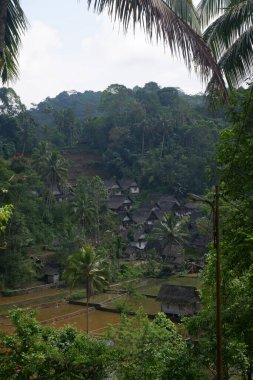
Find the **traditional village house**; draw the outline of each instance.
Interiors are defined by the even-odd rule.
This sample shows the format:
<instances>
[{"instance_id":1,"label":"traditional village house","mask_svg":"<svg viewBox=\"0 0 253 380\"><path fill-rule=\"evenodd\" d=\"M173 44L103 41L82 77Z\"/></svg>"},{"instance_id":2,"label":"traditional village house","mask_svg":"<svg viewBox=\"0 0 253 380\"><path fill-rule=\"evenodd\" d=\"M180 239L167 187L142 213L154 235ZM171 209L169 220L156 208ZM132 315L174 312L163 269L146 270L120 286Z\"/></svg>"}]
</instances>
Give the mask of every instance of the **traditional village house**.
<instances>
[{"instance_id":1,"label":"traditional village house","mask_svg":"<svg viewBox=\"0 0 253 380\"><path fill-rule=\"evenodd\" d=\"M157 203L157 207L162 211L165 213L172 213L177 216L181 216L183 215L183 211L180 204L177 199L173 196L167 195L165 195L161 197Z\"/></svg>"},{"instance_id":2,"label":"traditional village house","mask_svg":"<svg viewBox=\"0 0 253 380\"><path fill-rule=\"evenodd\" d=\"M137 224L141 224L145 226L145 228L149 226L153 226L154 222L157 220L162 220L162 216L165 214L159 211L161 210L155 209L145 209L141 208L137 210L135 210L132 214L132 220Z\"/></svg>"},{"instance_id":3,"label":"traditional village house","mask_svg":"<svg viewBox=\"0 0 253 380\"><path fill-rule=\"evenodd\" d=\"M72 187L69 183L64 186L66 187L62 187L58 185L54 185L52 189L51 190L52 194L54 197L58 202L62 202L65 199L69 198L73 195L73 191Z\"/></svg>"},{"instance_id":4,"label":"traditional village house","mask_svg":"<svg viewBox=\"0 0 253 380\"><path fill-rule=\"evenodd\" d=\"M143 254L147 245L146 235L144 230L143 229L139 229L134 235L134 241L130 242L127 247L125 252L128 258L131 259L142 258L143 256Z\"/></svg>"},{"instance_id":5,"label":"traditional village house","mask_svg":"<svg viewBox=\"0 0 253 380\"><path fill-rule=\"evenodd\" d=\"M128 178L124 178L118 181L120 187L124 193L135 194L139 194L140 190L138 185L136 181L132 179Z\"/></svg>"},{"instance_id":6,"label":"traditional village house","mask_svg":"<svg viewBox=\"0 0 253 380\"><path fill-rule=\"evenodd\" d=\"M55 199L56 200L60 202L64 199L65 195L64 197L64 193L62 189L60 189L60 187L56 185L51 189L51 192Z\"/></svg>"},{"instance_id":7,"label":"traditional village house","mask_svg":"<svg viewBox=\"0 0 253 380\"><path fill-rule=\"evenodd\" d=\"M134 234L134 241L136 245L136 248L140 250L144 250L145 249L147 245L147 241L145 231L142 229L138 231Z\"/></svg>"},{"instance_id":8,"label":"traditional village house","mask_svg":"<svg viewBox=\"0 0 253 380\"><path fill-rule=\"evenodd\" d=\"M122 223L122 227L125 228L129 228L134 222L132 218L132 217L129 212L126 212L123 216L121 223Z\"/></svg>"},{"instance_id":9,"label":"traditional village house","mask_svg":"<svg viewBox=\"0 0 253 380\"><path fill-rule=\"evenodd\" d=\"M144 225L147 221L150 215L151 211L150 209L138 208L140 209L134 210L134 211L131 216L134 223L136 224L140 224Z\"/></svg>"},{"instance_id":10,"label":"traditional village house","mask_svg":"<svg viewBox=\"0 0 253 380\"><path fill-rule=\"evenodd\" d=\"M167 244L162 251L162 257L164 262L168 263L171 267L172 271L176 271L181 270L184 262L183 250L181 246L175 244L171 245Z\"/></svg>"},{"instance_id":11,"label":"traditional village house","mask_svg":"<svg viewBox=\"0 0 253 380\"><path fill-rule=\"evenodd\" d=\"M108 180L105 180L104 183L107 190L109 194L109 195L113 195L117 196L122 195L122 191L118 183L112 179Z\"/></svg>"},{"instance_id":12,"label":"traditional village house","mask_svg":"<svg viewBox=\"0 0 253 380\"><path fill-rule=\"evenodd\" d=\"M117 212L128 211L131 209L132 201L129 197L122 195L111 195L109 198L108 206L112 211Z\"/></svg>"},{"instance_id":13,"label":"traditional village house","mask_svg":"<svg viewBox=\"0 0 253 380\"><path fill-rule=\"evenodd\" d=\"M162 302L161 311L165 313L169 316L190 316L197 313L200 308L200 302L197 290L195 287L187 286L170 285L164 284L160 289L157 299L158 301Z\"/></svg>"},{"instance_id":14,"label":"traditional village house","mask_svg":"<svg viewBox=\"0 0 253 380\"><path fill-rule=\"evenodd\" d=\"M199 273L203 268L204 265L203 264L201 260L197 262L192 260L191 258L190 260L188 260L186 267L187 272L191 274Z\"/></svg>"}]
</instances>

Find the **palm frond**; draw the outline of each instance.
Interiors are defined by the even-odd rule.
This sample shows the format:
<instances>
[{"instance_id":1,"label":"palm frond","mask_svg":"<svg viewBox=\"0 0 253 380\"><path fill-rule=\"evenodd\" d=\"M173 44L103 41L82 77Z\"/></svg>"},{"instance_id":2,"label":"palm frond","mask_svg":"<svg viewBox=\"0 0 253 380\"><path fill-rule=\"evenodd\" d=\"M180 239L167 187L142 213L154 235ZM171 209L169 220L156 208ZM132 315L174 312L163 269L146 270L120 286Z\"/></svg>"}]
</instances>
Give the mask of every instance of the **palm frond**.
<instances>
[{"instance_id":1,"label":"palm frond","mask_svg":"<svg viewBox=\"0 0 253 380\"><path fill-rule=\"evenodd\" d=\"M235 4L231 5L224 14L215 20L205 31L203 35L204 39L210 47L217 61L221 58L221 57L239 37L253 25L253 1L242 1Z\"/></svg>"},{"instance_id":2,"label":"palm frond","mask_svg":"<svg viewBox=\"0 0 253 380\"><path fill-rule=\"evenodd\" d=\"M166 4L172 9L175 14L183 20L187 22L188 25L199 34L201 34L200 22L200 18L198 13L192 2L192 0L165 0Z\"/></svg>"},{"instance_id":3,"label":"palm frond","mask_svg":"<svg viewBox=\"0 0 253 380\"><path fill-rule=\"evenodd\" d=\"M125 33L131 25L135 28L138 23L150 40L162 41L165 47L168 47L173 55L182 57L189 70L194 69L196 73L200 76L202 80L206 81L212 76L220 90L223 97L226 98L226 88L220 70L213 57L210 49L199 34L192 29L190 25L173 11L171 3L176 7L175 2L171 0L167 2L160 0L134 0L130 1L124 0L88 0L88 6L93 6L94 11L100 14L106 10L110 16L114 19L114 21L118 20L122 23Z\"/></svg>"},{"instance_id":4,"label":"palm frond","mask_svg":"<svg viewBox=\"0 0 253 380\"><path fill-rule=\"evenodd\" d=\"M243 33L226 52L222 57L219 62L219 64L223 71L229 86L232 88L233 86L238 87L243 82L251 77L252 73L253 61L253 52L252 48L253 44L253 26Z\"/></svg>"},{"instance_id":5,"label":"palm frond","mask_svg":"<svg viewBox=\"0 0 253 380\"><path fill-rule=\"evenodd\" d=\"M5 25L2 25L4 29L2 36L2 42L0 39L0 73L3 84L18 77L18 56L21 43L21 37L25 32L28 26L28 22L18 0L9 0L8 5Z\"/></svg>"},{"instance_id":6,"label":"palm frond","mask_svg":"<svg viewBox=\"0 0 253 380\"><path fill-rule=\"evenodd\" d=\"M223 13L225 9L229 6L232 0L201 0L197 7L197 10L199 14L202 26L204 27L209 24L210 21L218 16L222 13Z\"/></svg>"},{"instance_id":7,"label":"palm frond","mask_svg":"<svg viewBox=\"0 0 253 380\"><path fill-rule=\"evenodd\" d=\"M244 32L222 56L218 63L220 67L223 72L227 82L230 88L237 87L252 76L253 58L253 52L252 48L253 44L253 26ZM207 88L207 93L210 95L214 94L217 90L215 83L211 80Z\"/></svg>"}]
</instances>

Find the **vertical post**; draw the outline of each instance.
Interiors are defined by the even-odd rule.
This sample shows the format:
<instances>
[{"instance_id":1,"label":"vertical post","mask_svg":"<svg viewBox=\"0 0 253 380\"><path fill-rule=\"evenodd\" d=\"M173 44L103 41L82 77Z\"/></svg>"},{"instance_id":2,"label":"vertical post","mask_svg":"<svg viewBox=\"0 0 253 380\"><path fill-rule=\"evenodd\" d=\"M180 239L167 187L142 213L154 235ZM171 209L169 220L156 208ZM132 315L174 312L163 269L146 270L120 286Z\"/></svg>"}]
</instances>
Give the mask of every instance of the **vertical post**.
<instances>
[{"instance_id":1,"label":"vertical post","mask_svg":"<svg viewBox=\"0 0 253 380\"><path fill-rule=\"evenodd\" d=\"M217 311L216 318L217 340L217 380L223 380L222 355L222 327L221 304L221 275L220 252L220 246L219 223L219 187L215 185L215 192L214 211L213 209L214 215L214 247L216 251L216 313Z\"/></svg>"}]
</instances>

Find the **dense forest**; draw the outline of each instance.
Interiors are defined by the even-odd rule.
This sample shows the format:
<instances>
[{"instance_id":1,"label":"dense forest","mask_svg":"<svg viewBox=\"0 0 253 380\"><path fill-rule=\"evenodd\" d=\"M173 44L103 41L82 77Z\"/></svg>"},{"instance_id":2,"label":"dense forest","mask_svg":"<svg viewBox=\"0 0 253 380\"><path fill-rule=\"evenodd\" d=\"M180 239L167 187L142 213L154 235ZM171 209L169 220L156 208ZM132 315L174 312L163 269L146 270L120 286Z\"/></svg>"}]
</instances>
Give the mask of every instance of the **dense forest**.
<instances>
[{"instance_id":1,"label":"dense forest","mask_svg":"<svg viewBox=\"0 0 253 380\"><path fill-rule=\"evenodd\" d=\"M1 288L6 289L42 284L46 278L43 257L46 254L47 264L59 266L61 276L74 252L72 266L79 259L79 248L93 252L88 243L95 247L98 257L107 257L107 282L118 281L142 276L168 276L172 272L163 256L156 256L160 248L154 241L159 240L171 248L176 240L185 246L185 264L192 254L195 261L203 259L203 245L200 254L187 251L190 239L198 228L206 242L211 240L210 211L206 206L189 221L185 207L189 191L212 199L212 185L218 177L221 183L224 371L227 380L233 372L251 379L252 360L251 330L252 232L251 231L252 194L251 147L252 146L251 115L250 101L253 93L240 89L231 96L230 106L211 114L202 95L190 96L175 88L161 88L153 82L132 90L120 85L113 85L101 93L61 94L55 99L48 99L28 111L12 89L1 88L0 136L1 135L1 255L0 255ZM160 315L156 322L148 322L142 314L136 320L147 332L152 342L156 342L159 355L174 355L173 346L164 344L167 339L177 339L178 350L182 350L185 362L177 355L175 361L159 366L160 378L166 377L169 368L172 378L199 379L215 369L215 251L209 246L209 253L205 254L206 265L202 272L201 311L197 316L185 320L185 326L192 339L193 348L189 349L173 327L168 325L168 332L161 327L167 325ZM74 342L82 341L82 346L75 347L75 355L83 355L84 347L93 347L101 366L97 369L105 377L105 372L116 368L127 376L132 373L135 376L138 372L138 356L144 341L136 330L133 329L132 345L141 344L132 357L130 351L120 351L125 346L129 327L125 319L119 329L111 332L114 341L117 342L117 350L108 348L107 357L100 357L102 345L69 330L55 334L51 331L43 332L32 318L19 312L12 314L18 330L15 345L29 345L31 351L41 350L37 344L39 341L46 350L45 336L54 341L54 345L63 338L61 334L71 335ZM127 230L127 239L120 228L120 219L127 214L134 217L134 211L159 196L173 198L172 204L184 214L164 214L162 221L157 220L149 241L151 248L140 257L146 263L144 268L119 263L126 255L127 245L143 226L141 223ZM125 178L134 178L142 191L133 197L133 214L112 212L107 199L110 199L106 182L108 179L119 182ZM13 373L15 349L3 340L3 346L14 351L7 368L5 365L3 374ZM37 331L33 341L26 342L22 333L24 325ZM158 367L144 366L141 379L146 373L158 373ZM73 176L73 159L84 169ZM29 372L33 370L29 359L22 364ZM130 368L117 367L127 359ZM74 106L72 97L81 99ZM87 156L97 158L87 163ZM83 371L93 370L85 365ZM196 369L196 358L201 365Z\"/></svg>"},{"instance_id":2,"label":"dense forest","mask_svg":"<svg viewBox=\"0 0 253 380\"><path fill-rule=\"evenodd\" d=\"M252 156L253 140L252 125L253 103L252 76L252 0L201 0L196 8L193 1L180 0L160 1L87 1L87 6L98 14L106 11L113 21L119 21L125 32L139 25L149 40L158 42L184 62L189 70L194 70L207 85L205 95L187 95L178 88L162 87L153 82L131 89L115 83L102 92L63 92L53 99L48 98L28 111L11 88L0 88L0 288L3 302L0 306L0 377L4 379L96 379L253 380L253 300L252 296L253 274L253 207ZM19 0L0 0L0 75L3 85L17 78L20 46L29 23ZM90 326L95 312L101 312L104 323L107 313L118 318L104 331ZM71 326L60 329L62 317L78 322L80 311L82 316L81 332ZM33 297L29 292L45 290L54 297ZM76 292L67 293L67 287L72 289L79 286ZM24 310L25 305L37 311Z\"/></svg>"},{"instance_id":3,"label":"dense forest","mask_svg":"<svg viewBox=\"0 0 253 380\"><path fill-rule=\"evenodd\" d=\"M219 138L219 133L227 124L221 111L210 114L203 95L189 96L175 88L161 88L155 83L149 82L143 88L135 87L133 91L121 85L112 85L102 93L84 92L84 94L63 92L54 99L49 98L30 110L26 109L12 89L2 88L0 92L1 100L0 130L1 142L1 205L11 204L13 208L12 216L8 225L2 236L1 275L3 287L18 286L39 277L40 268L33 265L27 254L35 246L60 246L66 254L75 251L83 239L102 240L107 244L105 231L111 230L119 234L119 223L108 207L108 194L103 181L108 179L135 178L141 189L141 194L135 198L134 207L137 208L151 193L168 194L184 199L188 192L204 193L211 185L214 178L215 148ZM96 158L95 162L86 162L86 158L91 154ZM75 173L73 158L82 170ZM62 194L63 201L59 203L59 194ZM64 256L56 259L64 263ZM93 177L98 173L102 175Z\"/></svg>"}]
</instances>

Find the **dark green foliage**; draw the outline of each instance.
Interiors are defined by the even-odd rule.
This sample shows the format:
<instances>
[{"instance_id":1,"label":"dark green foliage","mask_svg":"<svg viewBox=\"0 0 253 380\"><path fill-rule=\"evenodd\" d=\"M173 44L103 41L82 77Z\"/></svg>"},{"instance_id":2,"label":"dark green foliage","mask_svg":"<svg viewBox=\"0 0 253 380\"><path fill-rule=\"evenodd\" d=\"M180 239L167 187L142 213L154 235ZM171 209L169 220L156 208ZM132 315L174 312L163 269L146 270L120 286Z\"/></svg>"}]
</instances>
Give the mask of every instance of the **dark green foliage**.
<instances>
[{"instance_id":1,"label":"dark green foliage","mask_svg":"<svg viewBox=\"0 0 253 380\"><path fill-rule=\"evenodd\" d=\"M143 313L139 312L137 316L130 319L123 317L118 328L111 328L106 336L99 338L93 338L87 334L80 333L70 327L59 329L54 329L41 326L34 317L34 313L17 310L12 313L12 319L16 330L13 335L1 335L0 346L0 378L8 380L14 379L26 380L34 378L42 380L63 380L85 379L90 380L107 379L112 376L118 379L163 380L171 379L194 380L200 379L198 365L194 363L189 349L174 324L167 319L164 314L159 314L152 323Z\"/></svg>"},{"instance_id":2,"label":"dark green foliage","mask_svg":"<svg viewBox=\"0 0 253 380\"><path fill-rule=\"evenodd\" d=\"M112 340L120 353L120 363L117 373L118 378L124 380L132 379L149 380L156 379L164 380L168 379L172 380L177 379L188 380L199 379L199 370L193 360L185 342L178 332L174 324L162 313L158 314L153 322L149 321L147 317L141 311L134 317L129 319L125 316L122 317L121 322L118 328L111 328L108 334L108 338Z\"/></svg>"},{"instance_id":3,"label":"dark green foliage","mask_svg":"<svg viewBox=\"0 0 253 380\"><path fill-rule=\"evenodd\" d=\"M94 379L106 379L108 374L114 369L115 365L114 363L117 356L107 344L104 340L100 340L94 339L85 334L78 333L76 330L70 327L62 329L52 329L43 327L36 321L32 312L25 313L19 310L12 313L13 322L16 328L16 332L12 335L8 336L2 336L0 344L0 377L7 380L16 379L27 379L36 378L42 380L58 380L85 379L89 380Z\"/></svg>"},{"instance_id":4,"label":"dark green foliage","mask_svg":"<svg viewBox=\"0 0 253 380\"><path fill-rule=\"evenodd\" d=\"M222 132L222 138L219 147L218 160L220 165L219 174L221 181L221 216L222 236L221 253L222 261L221 265L222 273L222 306L224 379L229 380L234 373L240 374L243 379L251 380L253 363L253 333L252 326L253 322L252 287L253 272L252 241L253 221L252 194L253 189L252 176L252 95L251 91L242 90L233 95L228 113L232 126ZM215 263L216 263L214 250L210 250L207 259L207 264L203 273L203 282L201 290L202 298L202 309L200 315L189 320L187 325L194 336L199 336L199 344L195 349L200 361L213 370L216 362L216 329L215 324L216 318Z\"/></svg>"},{"instance_id":5,"label":"dark green foliage","mask_svg":"<svg viewBox=\"0 0 253 380\"><path fill-rule=\"evenodd\" d=\"M206 171L206 165L212 168L214 164L214 152L220 130L224 127L221 111L211 114L207 111L207 105L203 96L188 96L179 89L169 87L161 88L154 82L150 82L143 87L132 90L118 84L111 85L102 93L94 93L90 92L69 94L65 92L52 99L48 98L45 102L39 104L31 113L40 124L37 128L37 133L46 140L55 144L59 147L80 145L84 150L98 152L103 159L103 165L110 177L115 176L119 178L123 176L137 177L143 186L150 189L163 190L183 194L192 191L201 193L211 184L212 178L208 178ZM93 102L93 111L80 117L80 110L86 107L84 102Z\"/></svg>"},{"instance_id":6,"label":"dark green foliage","mask_svg":"<svg viewBox=\"0 0 253 380\"><path fill-rule=\"evenodd\" d=\"M82 152L96 152L108 176L135 178L141 187L141 195L151 190L156 190L183 195L189 191L202 192L210 183L205 172L206 163L212 170L215 145L218 140L218 134L224 123L218 114L211 117L201 96L188 96L176 88L160 88L156 83L150 82L143 87L132 90L118 84L111 85L102 93L69 94L64 92L54 99L48 99L31 111L27 111L12 89L2 89L0 96L2 103L0 119L0 153L5 160L0 161L1 187L9 192L0 194L0 207L6 204L13 204L14 210L6 229L5 236L6 245L4 254L7 258L9 253L18 257L17 263L25 270L29 248L47 246L58 251L60 266L63 270L67 255L77 251L85 243L90 242L95 245L102 244L113 262L113 277L132 277L131 273L122 271L118 274L119 260L124 250L117 240L118 222L107 209L108 194L100 177L78 179L76 188L68 184L67 162L54 144L60 148L68 146L71 151L77 149L80 154L80 166L82 161ZM4 271L1 266L0 271L4 283L10 286L18 286L18 281L13 281L10 277L11 270ZM87 115L80 116L79 111L89 101L94 110ZM65 193L60 203L54 192ZM36 114L39 124L35 124L31 117ZM41 275L37 272L37 279L41 279ZM136 206L142 202L137 199Z\"/></svg>"}]
</instances>

